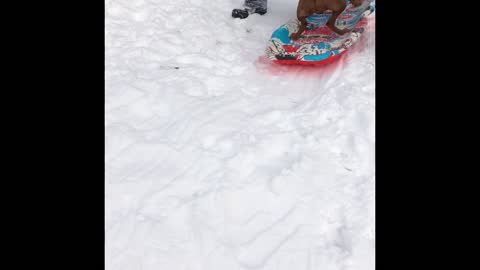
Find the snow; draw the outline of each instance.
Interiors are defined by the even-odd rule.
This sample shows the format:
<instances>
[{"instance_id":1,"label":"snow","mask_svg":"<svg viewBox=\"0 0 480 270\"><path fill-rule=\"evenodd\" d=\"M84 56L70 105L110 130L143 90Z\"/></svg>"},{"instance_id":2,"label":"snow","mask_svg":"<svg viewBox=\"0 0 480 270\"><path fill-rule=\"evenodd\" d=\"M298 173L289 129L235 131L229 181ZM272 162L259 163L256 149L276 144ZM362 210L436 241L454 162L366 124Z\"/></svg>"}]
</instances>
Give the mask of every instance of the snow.
<instances>
[{"instance_id":1,"label":"snow","mask_svg":"<svg viewBox=\"0 0 480 270\"><path fill-rule=\"evenodd\" d=\"M252 269L271 270L374 270L375 263L375 14L370 15L369 27L362 40L337 62L325 67L280 66L270 63L264 56L265 45L272 32L295 15L297 0L269 0L269 13L263 16L255 14L244 20L231 18L231 9L241 7L242 0L106 0L106 58L105 62L106 82L105 126L106 134L105 164L106 168L105 250L106 270L240 270Z\"/></svg>"}]
</instances>

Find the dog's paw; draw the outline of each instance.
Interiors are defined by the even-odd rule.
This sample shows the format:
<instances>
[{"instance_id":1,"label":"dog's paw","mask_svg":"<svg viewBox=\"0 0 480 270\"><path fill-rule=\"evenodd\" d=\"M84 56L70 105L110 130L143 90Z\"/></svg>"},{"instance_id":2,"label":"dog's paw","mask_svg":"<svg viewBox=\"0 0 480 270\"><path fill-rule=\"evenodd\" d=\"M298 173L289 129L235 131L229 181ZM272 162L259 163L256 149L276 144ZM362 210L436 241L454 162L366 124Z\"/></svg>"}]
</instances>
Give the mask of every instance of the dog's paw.
<instances>
[{"instance_id":1,"label":"dog's paw","mask_svg":"<svg viewBox=\"0 0 480 270\"><path fill-rule=\"evenodd\" d=\"M295 33L293 34L292 34L289 36L291 40L297 40L299 37L299 35Z\"/></svg>"}]
</instances>

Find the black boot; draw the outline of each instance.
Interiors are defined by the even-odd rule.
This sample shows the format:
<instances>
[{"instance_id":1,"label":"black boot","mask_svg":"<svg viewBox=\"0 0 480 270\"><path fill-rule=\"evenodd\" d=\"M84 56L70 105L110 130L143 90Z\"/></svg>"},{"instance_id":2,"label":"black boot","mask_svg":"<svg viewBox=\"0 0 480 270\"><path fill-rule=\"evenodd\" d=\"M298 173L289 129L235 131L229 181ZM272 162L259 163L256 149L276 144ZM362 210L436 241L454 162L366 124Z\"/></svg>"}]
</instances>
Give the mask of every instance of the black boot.
<instances>
[{"instance_id":1,"label":"black boot","mask_svg":"<svg viewBox=\"0 0 480 270\"><path fill-rule=\"evenodd\" d=\"M263 15L267 13L267 0L245 0L244 7L246 8L242 9L234 9L232 12L232 17L237 18L243 19L248 17L250 14L254 14L254 13L258 14Z\"/></svg>"},{"instance_id":2,"label":"black boot","mask_svg":"<svg viewBox=\"0 0 480 270\"><path fill-rule=\"evenodd\" d=\"M232 12L232 17L234 18L238 18L243 19L248 17L249 15L249 11L246 9L233 9Z\"/></svg>"}]
</instances>

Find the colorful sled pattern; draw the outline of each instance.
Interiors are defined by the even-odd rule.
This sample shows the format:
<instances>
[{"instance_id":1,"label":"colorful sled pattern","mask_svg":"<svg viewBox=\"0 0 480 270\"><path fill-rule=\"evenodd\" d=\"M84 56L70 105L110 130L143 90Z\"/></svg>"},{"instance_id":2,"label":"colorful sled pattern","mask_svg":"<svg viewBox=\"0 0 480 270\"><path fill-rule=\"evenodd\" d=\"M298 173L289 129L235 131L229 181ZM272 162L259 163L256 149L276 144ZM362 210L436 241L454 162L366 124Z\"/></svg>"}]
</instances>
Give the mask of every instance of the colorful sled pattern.
<instances>
[{"instance_id":1,"label":"colorful sled pattern","mask_svg":"<svg viewBox=\"0 0 480 270\"><path fill-rule=\"evenodd\" d=\"M359 7L354 7L347 1L347 7L343 13L337 18L336 26L341 29L346 27L350 29L355 28L355 30L342 36L338 35L325 25L331 15L331 11L324 14L315 14L307 18L308 25L307 28L300 38L294 41L289 38L290 34L298 31L299 27L299 22L297 18L291 20L274 31L267 45L266 52L267 57L274 62L280 64L320 65L335 61L338 57L359 40L367 25L367 16L374 12L375 8L375 0L365 0Z\"/></svg>"}]
</instances>

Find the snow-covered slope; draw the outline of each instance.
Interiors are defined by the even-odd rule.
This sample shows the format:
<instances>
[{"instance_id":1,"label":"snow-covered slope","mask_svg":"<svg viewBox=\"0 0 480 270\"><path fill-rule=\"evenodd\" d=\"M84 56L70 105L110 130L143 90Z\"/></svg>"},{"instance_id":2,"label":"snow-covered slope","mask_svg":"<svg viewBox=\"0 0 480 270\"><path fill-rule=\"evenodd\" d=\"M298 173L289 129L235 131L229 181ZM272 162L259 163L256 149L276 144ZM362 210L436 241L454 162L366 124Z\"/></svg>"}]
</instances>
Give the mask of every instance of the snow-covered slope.
<instances>
[{"instance_id":1,"label":"snow-covered slope","mask_svg":"<svg viewBox=\"0 0 480 270\"><path fill-rule=\"evenodd\" d=\"M326 67L273 66L264 56L265 45L272 32L295 15L297 0L269 0L269 13L263 16L253 15L244 20L231 18L231 9L241 6L243 0L106 0L106 199L106 270L232 270L256 269L269 270L373 270L375 255L374 237L375 129L375 14L370 16L368 33L339 61Z\"/></svg>"}]
</instances>

